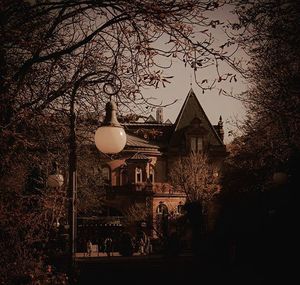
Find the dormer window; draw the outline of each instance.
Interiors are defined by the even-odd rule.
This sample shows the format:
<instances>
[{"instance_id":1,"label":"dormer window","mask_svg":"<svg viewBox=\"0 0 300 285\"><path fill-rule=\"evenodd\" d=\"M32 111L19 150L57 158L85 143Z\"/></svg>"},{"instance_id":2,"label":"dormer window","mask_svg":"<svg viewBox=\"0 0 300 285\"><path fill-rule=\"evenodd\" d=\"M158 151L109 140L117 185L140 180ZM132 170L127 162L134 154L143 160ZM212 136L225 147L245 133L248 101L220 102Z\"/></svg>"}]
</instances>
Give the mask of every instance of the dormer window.
<instances>
[{"instance_id":1,"label":"dormer window","mask_svg":"<svg viewBox=\"0 0 300 285\"><path fill-rule=\"evenodd\" d=\"M141 183L142 181L142 169L140 167L136 167L135 170L135 182L137 183Z\"/></svg>"},{"instance_id":2,"label":"dormer window","mask_svg":"<svg viewBox=\"0 0 300 285\"><path fill-rule=\"evenodd\" d=\"M191 152L196 153L202 152L203 150L203 142L202 137L198 137L194 136L190 138L190 142Z\"/></svg>"}]
</instances>

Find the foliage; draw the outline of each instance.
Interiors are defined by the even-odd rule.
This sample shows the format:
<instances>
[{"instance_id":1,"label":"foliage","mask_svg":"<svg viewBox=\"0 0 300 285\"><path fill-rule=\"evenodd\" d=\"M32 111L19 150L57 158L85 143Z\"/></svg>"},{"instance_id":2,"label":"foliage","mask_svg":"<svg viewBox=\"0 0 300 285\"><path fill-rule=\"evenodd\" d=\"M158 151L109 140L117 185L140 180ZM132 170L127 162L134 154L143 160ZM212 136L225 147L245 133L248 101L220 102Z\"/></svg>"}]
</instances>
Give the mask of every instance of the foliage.
<instances>
[{"instance_id":1,"label":"foliage","mask_svg":"<svg viewBox=\"0 0 300 285\"><path fill-rule=\"evenodd\" d=\"M125 219L126 219L125 223L129 226L134 226L138 223L142 221L148 221L150 214L151 214L147 208L146 204L135 203L129 207L125 213Z\"/></svg>"},{"instance_id":2,"label":"foliage","mask_svg":"<svg viewBox=\"0 0 300 285\"><path fill-rule=\"evenodd\" d=\"M300 124L299 115L299 96L300 92L299 69L300 56L299 49L299 30L300 8L298 2L285 1L238 1L237 12L240 17L240 21L237 26L240 34L238 40L250 56L250 61L248 70L249 82L249 90L238 97L244 102L247 109L247 116L241 128L241 136L235 138L229 147L230 154L225 162L222 183L221 201L222 205L219 227L219 235L225 245L224 240L236 240L237 254L240 259L244 258L255 265L258 259L262 262L257 264L267 271L276 268L280 268L279 272L284 272L285 266L291 266L285 261L294 259L289 256L296 244L294 228L298 198L296 191L299 187L297 168L299 161L299 128ZM286 184L276 185L272 175L276 172L285 172L288 178Z\"/></svg>"},{"instance_id":3,"label":"foliage","mask_svg":"<svg viewBox=\"0 0 300 285\"><path fill-rule=\"evenodd\" d=\"M188 202L199 201L204 204L211 200L214 196L219 190L218 183L218 179L214 172L212 165L208 162L208 158L204 154L200 153L191 153L186 157L182 157L175 162L172 166L170 174L171 183L176 190L185 193Z\"/></svg>"},{"instance_id":4,"label":"foliage","mask_svg":"<svg viewBox=\"0 0 300 285\"><path fill-rule=\"evenodd\" d=\"M16 0L4 2L1 11L1 31L4 44L1 49L2 69L5 76L1 77L1 104L4 110L1 121L3 127L23 119L31 114L32 110L41 110L51 107L67 94L76 84L81 84L86 106L100 110L101 101L105 101L105 92L112 88L112 83L123 84L117 96L122 107L132 109L132 105L137 106L141 103L147 103L147 99L142 96L141 89L146 86L156 88L169 82L171 76L165 75L163 70L169 68L176 57L197 70L213 65L218 67L223 61L233 65L226 48L214 48L212 30L224 24L217 20L213 21L204 15L205 12L211 12L223 6L225 1L196 0L168 1L140 0L132 1L29 1ZM204 80L200 85L203 90L211 88L212 84ZM118 75L117 80L112 74Z\"/></svg>"},{"instance_id":5,"label":"foliage","mask_svg":"<svg viewBox=\"0 0 300 285\"><path fill-rule=\"evenodd\" d=\"M101 207L105 198L104 182L102 178L101 167L101 156L97 153L95 148L91 148L85 145L83 148L79 149L78 154L78 167L77 171L78 181L78 188L77 186L78 194L77 203L78 214L87 216L90 215L96 215L101 211Z\"/></svg>"},{"instance_id":6,"label":"foliage","mask_svg":"<svg viewBox=\"0 0 300 285\"><path fill-rule=\"evenodd\" d=\"M46 253L48 249L50 233L53 225L57 217L63 216L65 203L65 194L57 189L38 188L31 192L24 191L24 181L19 178L27 176L23 164L14 170L19 174L12 178L8 177L2 185L6 188L6 192L1 192L0 203L0 216L1 220L0 227L1 270L0 277L1 283L9 284L21 278L31 278L35 279L44 274L46 274L45 269Z\"/></svg>"},{"instance_id":7,"label":"foliage","mask_svg":"<svg viewBox=\"0 0 300 285\"><path fill-rule=\"evenodd\" d=\"M247 117L241 129L242 136L234 140L231 146L231 155L227 161L228 178L225 184L230 188L237 190L262 190L269 187L272 174L277 171L284 171L290 174L295 173L295 159L298 159L300 142L298 137L300 122L299 110L300 106L299 94L300 90L299 66L300 56L298 47L300 43L299 30L299 18L300 12L298 2L288 1L271 1L267 2L261 1L243 1L239 2L236 10L239 16L240 21L237 26L240 30L240 35L238 39L252 59L249 68L249 91L240 95L239 99L244 101L247 108Z\"/></svg>"}]
</instances>

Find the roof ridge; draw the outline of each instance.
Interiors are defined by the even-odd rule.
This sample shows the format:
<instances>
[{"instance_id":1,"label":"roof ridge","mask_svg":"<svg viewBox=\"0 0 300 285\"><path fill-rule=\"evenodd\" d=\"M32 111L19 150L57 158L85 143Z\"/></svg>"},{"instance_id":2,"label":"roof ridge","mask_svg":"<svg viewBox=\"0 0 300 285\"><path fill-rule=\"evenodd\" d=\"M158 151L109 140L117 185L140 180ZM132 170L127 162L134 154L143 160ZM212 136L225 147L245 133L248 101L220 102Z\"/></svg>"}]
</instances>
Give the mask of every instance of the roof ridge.
<instances>
[{"instance_id":1,"label":"roof ridge","mask_svg":"<svg viewBox=\"0 0 300 285\"><path fill-rule=\"evenodd\" d=\"M176 131L181 118L184 110L191 95L195 95L195 94L192 88L191 87L186 98L184 102L176 119L174 124L175 128L174 127L174 132Z\"/></svg>"}]
</instances>

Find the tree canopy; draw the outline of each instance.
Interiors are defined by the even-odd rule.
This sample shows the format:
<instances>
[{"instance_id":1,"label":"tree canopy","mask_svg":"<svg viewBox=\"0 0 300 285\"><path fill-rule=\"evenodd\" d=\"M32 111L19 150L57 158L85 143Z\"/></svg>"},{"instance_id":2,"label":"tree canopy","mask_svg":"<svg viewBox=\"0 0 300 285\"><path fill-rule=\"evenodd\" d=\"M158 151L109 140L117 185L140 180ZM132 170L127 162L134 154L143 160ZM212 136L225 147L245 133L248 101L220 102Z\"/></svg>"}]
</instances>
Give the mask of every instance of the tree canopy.
<instances>
[{"instance_id":1,"label":"tree canopy","mask_svg":"<svg viewBox=\"0 0 300 285\"><path fill-rule=\"evenodd\" d=\"M248 177L247 183L242 183L239 188L261 189L270 183L273 173L277 171L294 172L295 160L299 159L299 149L300 143L298 134L300 125L299 108L300 101L299 66L300 59L299 46L299 19L300 11L299 4L292 1L241 1L236 8L240 21L238 25L241 31L238 39L251 57L251 63L249 67L249 90L240 95L239 99L243 100L247 108L247 117L241 128L242 136L233 141L231 162L235 161L235 170Z\"/></svg>"}]
</instances>

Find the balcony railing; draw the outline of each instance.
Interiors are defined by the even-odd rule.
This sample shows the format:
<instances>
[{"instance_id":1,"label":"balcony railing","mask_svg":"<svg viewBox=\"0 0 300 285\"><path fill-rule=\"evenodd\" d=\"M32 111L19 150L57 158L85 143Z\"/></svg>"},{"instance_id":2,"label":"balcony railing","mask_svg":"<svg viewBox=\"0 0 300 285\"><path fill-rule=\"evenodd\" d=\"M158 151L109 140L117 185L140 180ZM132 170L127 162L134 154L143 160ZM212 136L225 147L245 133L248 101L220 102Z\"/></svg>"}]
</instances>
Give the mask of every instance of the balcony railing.
<instances>
[{"instance_id":1,"label":"balcony railing","mask_svg":"<svg viewBox=\"0 0 300 285\"><path fill-rule=\"evenodd\" d=\"M130 192L139 192L154 193L173 194L177 194L182 192L175 191L173 187L168 183L158 183L160 182L151 183L141 182L143 183L129 184L118 186L111 186L106 189L110 192L121 192L125 193Z\"/></svg>"},{"instance_id":2,"label":"balcony railing","mask_svg":"<svg viewBox=\"0 0 300 285\"><path fill-rule=\"evenodd\" d=\"M121 226L124 224L125 218L122 216L108 216L104 217L84 217L78 218L78 227L90 227L109 226Z\"/></svg>"},{"instance_id":3,"label":"balcony railing","mask_svg":"<svg viewBox=\"0 0 300 285\"><path fill-rule=\"evenodd\" d=\"M174 190L172 186L168 183L154 183L153 187L153 191L156 193L174 194Z\"/></svg>"},{"instance_id":4,"label":"balcony railing","mask_svg":"<svg viewBox=\"0 0 300 285\"><path fill-rule=\"evenodd\" d=\"M149 183L138 183L134 184L127 184L119 186L111 186L107 188L108 191L119 192L153 192L153 185Z\"/></svg>"}]
</instances>

